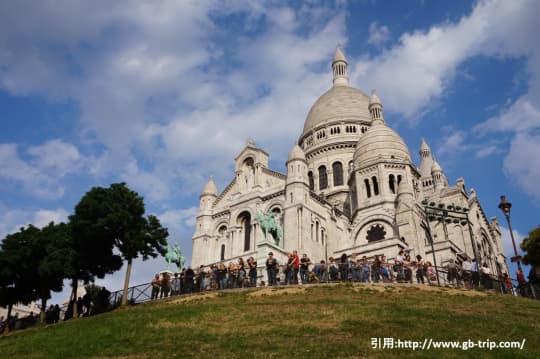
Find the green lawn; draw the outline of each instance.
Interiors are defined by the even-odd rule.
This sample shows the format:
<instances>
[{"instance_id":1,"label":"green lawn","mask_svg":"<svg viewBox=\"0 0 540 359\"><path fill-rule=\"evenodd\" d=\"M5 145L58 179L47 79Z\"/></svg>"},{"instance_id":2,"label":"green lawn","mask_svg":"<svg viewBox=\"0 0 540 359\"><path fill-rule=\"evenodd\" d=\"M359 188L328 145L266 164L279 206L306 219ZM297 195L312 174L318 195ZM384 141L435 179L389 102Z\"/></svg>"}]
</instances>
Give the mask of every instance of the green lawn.
<instances>
[{"instance_id":1,"label":"green lawn","mask_svg":"<svg viewBox=\"0 0 540 359\"><path fill-rule=\"evenodd\" d=\"M129 307L93 317L11 333L0 338L0 358L97 358L112 357L157 359L166 357L189 358L314 358L409 357L540 358L540 301L470 291L394 285L323 285L234 291L196 295ZM395 346L398 339L421 341L428 340L475 341L488 339L494 342L526 340L524 350L512 349L433 349L427 350L395 349L372 349L372 338L393 338Z\"/></svg>"}]
</instances>

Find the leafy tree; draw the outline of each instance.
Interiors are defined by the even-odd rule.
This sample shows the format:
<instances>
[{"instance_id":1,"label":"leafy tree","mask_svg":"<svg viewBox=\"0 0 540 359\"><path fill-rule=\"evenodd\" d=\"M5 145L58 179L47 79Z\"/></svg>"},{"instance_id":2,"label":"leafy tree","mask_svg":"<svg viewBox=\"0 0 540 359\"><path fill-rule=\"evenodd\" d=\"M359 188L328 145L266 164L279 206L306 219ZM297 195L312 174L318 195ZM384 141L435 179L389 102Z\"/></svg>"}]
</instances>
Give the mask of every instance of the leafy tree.
<instances>
[{"instance_id":1,"label":"leafy tree","mask_svg":"<svg viewBox=\"0 0 540 359\"><path fill-rule=\"evenodd\" d=\"M73 250L73 255L66 264L69 268L69 276L72 280L73 317L77 318L76 296L78 285L78 281L82 280L87 283L95 279L95 277L101 278L120 269L122 265L122 258L113 252L114 244L109 235L110 230L104 220L105 213L108 213L107 209L110 205L108 188L94 187L83 196L75 208L75 213L69 217L71 226L71 244L70 246Z\"/></svg>"},{"instance_id":2,"label":"leafy tree","mask_svg":"<svg viewBox=\"0 0 540 359\"><path fill-rule=\"evenodd\" d=\"M0 253L0 305L9 307L7 317L10 318L13 305L17 303L28 304L37 298L37 294L34 286L36 258L40 256L38 244L39 229L29 224L28 228L21 228L20 231L6 236L2 242Z\"/></svg>"},{"instance_id":3,"label":"leafy tree","mask_svg":"<svg viewBox=\"0 0 540 359\"><path fill-rule=\"evenodd\" d=\"M540 266L540 225L534 229L530 231L528 237L523 240L520 246L522 250L526 251L527 253L523 258L523 263L535 266Z\"/></svg>"},{"instance_id":4,"label":"leafy tree","mask_svg":"<svg viewBox=\"0 0 540 359\"><path fill-rule=\"evenodd\" d=\"M122 305L127 303L127 291L129 283L133 260L141 256L143 260L165 253L168 234L167 229L162 227L157 217L151 215L147 217L144 216L145 210L143 198L127 187L125 183L116 183L107 188L95 188L86 194L84 200L84 206L76 214L82 222L80 229L84 228L84 236L102 241L116 247L127 264Z\"/></svg>"},{"instance_id":5,"label":"leafy tree","mask_svg":"<svg viewBox=\"0 0 540 359\"><path fill-rule=\"evenodd\" d=\"M69 277L69 267L66 266L66 259L74 257L74 251L71 246L72 242L71 229L69 224L62 223L56 224L52 222L40 230L38 247L42 254L36 266L36 270L35 287L37 296L41 301L41 321L44 321L47 304L47 300L51 297L50 291L61 291L63 287L63 279Z\"/></svg>"},{"instance_id":6,"label":"leafy tree","mask_svg":"<svg viewBox=\"0 0 540 359\"><path fill-rule=\"evenodd\" d=\"M57 224L52 223L40 230L31 224L26 228L21 228L19 232L7 236L2 243L2 249L0 253L2 273L0 275L4 287L1 291L6 297L2 302L7 305L11 305L21 302L25 304L35 300L41 300L41 310L40 317L43 322L48 299L51 299L51 291L61 291L63 286L63 280L66 276L65 260L72 254L69 245L69 226L63 223Z\"/></svg>"}]
</instances>

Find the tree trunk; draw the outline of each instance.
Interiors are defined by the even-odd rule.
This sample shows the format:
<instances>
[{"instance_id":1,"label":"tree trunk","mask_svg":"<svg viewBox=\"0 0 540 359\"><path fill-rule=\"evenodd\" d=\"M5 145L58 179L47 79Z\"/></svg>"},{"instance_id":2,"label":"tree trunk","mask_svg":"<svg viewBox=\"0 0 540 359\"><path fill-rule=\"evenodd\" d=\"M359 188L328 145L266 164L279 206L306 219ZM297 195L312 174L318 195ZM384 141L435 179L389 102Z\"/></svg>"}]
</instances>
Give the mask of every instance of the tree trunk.
<instances>
[{"instance_id":1,"label":"tree trunk","mask_svg":"<svg viewBox=\"0 0 540 359\"><path fill-rule=\"evenodd\" d=\"M123 306L127 304L127 299L129 284L131 271L132 265L132 259L128 259L127 267L126 270L125 281L124 285L122 298L121 305Z\"/></svg>"},{"instance_id":2,"label":"tree trunk","mask_svg":"<svg viewBox=\"0 0 540 359\"><path fill-rule=\"evenodd\" d=\"M8 304L7 322L7 324L4 329L6 333L9 333L9 325L11 318L12 309L13 305L11 302L10 304Z\"/></svg>"},{"instance_id":3,"label":"tree trunk","mask_svg":"<svg viewBox=\"0 0 540 359\"><path fill-rule=\"evenodd\" d=\"M73 319L77 319L78 318L77 305L77 297L78 281L75 277L72 281L72 286L73 290L72 293L71 298L73 302L73 307L72 311L73 315L72 317Z\"/></svg>"},{"instance_id":4,"label":"tree trunk","mask_svg":"<svg viewBox=\"0 0 540 359\"><path fill-rule=\"evenodd\" d=\"M45 316L47 301L47 299L42 299L42 302L40 314L40 321L41 323L45 323Z\"/></svg>"}]
</instances>

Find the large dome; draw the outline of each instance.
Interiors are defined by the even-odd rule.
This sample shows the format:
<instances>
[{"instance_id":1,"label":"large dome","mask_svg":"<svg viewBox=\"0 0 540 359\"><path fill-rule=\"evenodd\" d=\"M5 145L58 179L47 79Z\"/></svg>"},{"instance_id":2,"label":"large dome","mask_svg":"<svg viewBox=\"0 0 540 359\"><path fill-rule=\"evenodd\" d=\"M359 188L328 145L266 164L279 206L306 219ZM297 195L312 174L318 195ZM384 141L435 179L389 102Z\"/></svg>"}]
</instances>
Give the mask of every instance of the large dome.
<instances>
[{"instance_id":1,"label":"large dome","mask_svg":"<svg viewBox=\"0 0 540 359\"><path fill-rule=\"evenodd\" d=\"M357 143L356 150L353 157L355 168L361 168L374 162L384 160L412 163L408 148L402 138L392 129L385 125L383 121L379 120L373 124L365 134L361 137Z\"/></svg>"},{"instance_id":2,"label":"large dome","mask_svg":"<svg viewBox=\"0 0 540 359\"><path fill-rule=\"evenodd\" d=\"M303 135L321 125L341 120L352 120L361 123L371 123L368 107L370 99L367 95L352 87L346 86L334 86L320 97L314 104L309 112L304 125Z\"/></svg>"}]
</instances>

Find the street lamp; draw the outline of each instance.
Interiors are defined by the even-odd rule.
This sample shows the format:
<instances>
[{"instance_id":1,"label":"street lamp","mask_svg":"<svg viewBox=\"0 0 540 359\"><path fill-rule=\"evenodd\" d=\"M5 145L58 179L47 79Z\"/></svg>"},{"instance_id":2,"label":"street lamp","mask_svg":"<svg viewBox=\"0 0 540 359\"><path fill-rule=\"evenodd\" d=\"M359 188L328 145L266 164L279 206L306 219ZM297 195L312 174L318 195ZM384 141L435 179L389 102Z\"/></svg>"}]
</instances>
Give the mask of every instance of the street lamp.
<instances>
[{"instance_id":1,"label":"street lamp","mask_svg":"<svg viewBox=\"0 0 540 359\"><path fill-rule=\"evenodd\" d=\"M517 262L518 270L521 271L521 256L518 254L510 219L510 210L512 206L512 203L508 202L505 195L500 195L501 201L498 207L504 214L506 218L508 225L510 233L514 251L514 257L511 257L511 262Z\"/></svg>"},{"instance_id":2,"label":"street lamp","mask_svg":"<svg viewBox=\"0 0 540 359\"><path fill-rule=\"evenodd\" d=\"M477 263L481 263L480 259L473 236L471 223L469 219L469 208L459 206L454 204L446 205L442 203L429 202L426 198L421 202L424 207L424 213L427 224L428 233L435 262L435 255L432 234L431 235L430 221L438 221L443 223L443 225L452 223L456 224L460 224L463 226L467 225L468 227L473 252Z\"/></svg>"}]
</instances>

